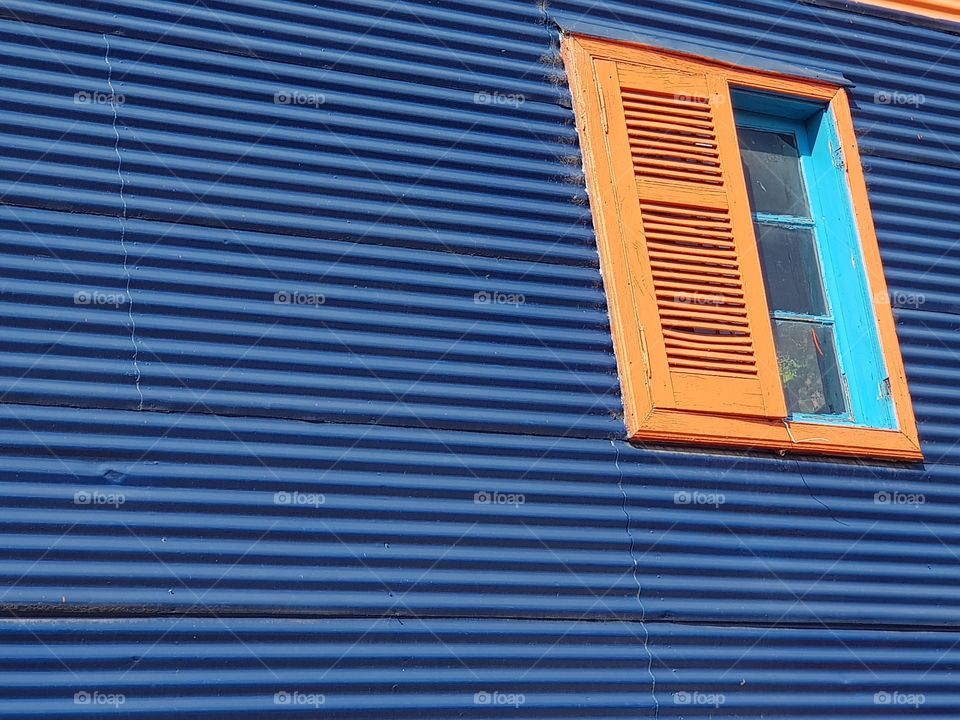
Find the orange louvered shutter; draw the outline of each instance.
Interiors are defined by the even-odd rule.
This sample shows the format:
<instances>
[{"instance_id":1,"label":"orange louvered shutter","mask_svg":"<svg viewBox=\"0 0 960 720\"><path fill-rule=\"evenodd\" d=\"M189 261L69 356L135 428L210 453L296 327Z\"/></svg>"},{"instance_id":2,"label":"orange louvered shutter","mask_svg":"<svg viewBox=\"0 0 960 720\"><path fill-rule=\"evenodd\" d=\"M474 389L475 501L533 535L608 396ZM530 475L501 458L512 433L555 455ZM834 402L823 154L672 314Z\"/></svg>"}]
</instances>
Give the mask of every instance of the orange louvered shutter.
<instances>
[{"instance_id":1,"label":"orange louvered shutter","mask_svg":"<svg viewBox=\"0 0 960 720\"><path fill-rule=\"evenodd\" d=\"M635 298L652 408L777 418L787 417L759 258L741 165L729 91L722 77L602 59L596 63L611 175L617 198L624 251Z\"/></svg>"}]
</instances>

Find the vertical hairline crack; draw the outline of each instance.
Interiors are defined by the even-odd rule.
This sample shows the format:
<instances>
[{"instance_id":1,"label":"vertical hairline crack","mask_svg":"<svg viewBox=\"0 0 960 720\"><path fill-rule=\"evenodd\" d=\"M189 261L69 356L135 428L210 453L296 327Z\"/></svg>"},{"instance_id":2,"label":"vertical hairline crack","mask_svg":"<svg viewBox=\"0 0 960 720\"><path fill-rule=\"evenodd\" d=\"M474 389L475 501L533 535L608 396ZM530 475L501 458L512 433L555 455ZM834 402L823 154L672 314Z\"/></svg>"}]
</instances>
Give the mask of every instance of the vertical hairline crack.
<instances>
[{"instance_id":1,"label":"vertical hairline crack","mask_svg":"<svg viewBox=\"0 0 960 720\"><path fill-rule=\"evenodd\" d=\"M119 197L121 202L122 210L119 220L121 230L120 241L122 256L126 298L131 341L133 348L133 354L132 358L136 391L139 399L137 409L143 411L144 403L144 397L141 387L141 373L138 362L139 350L136 337L136 327L133 308L133 299L131 289L132 278L128 264L129 255L126 244L126 225L128 210L125 195L125 182L122 172L122 156L120 150L120 136L118 128L119 111L116 92L112 80L112 64L110 58L110 45L107 33L103 33L105 48L104 60L107 67L107 82L110 92L110 104L112 111L112 127L115 137L114 150L117 160L117 174L119 181Z\"/></svg>"},{"instance_id":2,"label":"vertical hairline crack","mask_svg":"<svg viewBox=\"0 0 960 720\"><path fill-rule=\"evenodd\" d=\"M642 587L639 577L639 566L635 551L635 541L631 527L631 520L627 507L628 499L623 484L623 474L619 464L619 448L612 438L610 442L615 451L615 465L618 475L618 486L621 496L621 511L625 518L625 528L629 541L629 555L633 564L632 575L637 588L636 599L641 611L640 624L644 634L643 646L648 658L647 671L650 677L651 685L651 692L654 708L654 717L659 719L659 704L656 694L656 680L653 670L653 656L649 646L649 633L646 623L646 613L642 598Z\"/></svg>"}]
</instances>

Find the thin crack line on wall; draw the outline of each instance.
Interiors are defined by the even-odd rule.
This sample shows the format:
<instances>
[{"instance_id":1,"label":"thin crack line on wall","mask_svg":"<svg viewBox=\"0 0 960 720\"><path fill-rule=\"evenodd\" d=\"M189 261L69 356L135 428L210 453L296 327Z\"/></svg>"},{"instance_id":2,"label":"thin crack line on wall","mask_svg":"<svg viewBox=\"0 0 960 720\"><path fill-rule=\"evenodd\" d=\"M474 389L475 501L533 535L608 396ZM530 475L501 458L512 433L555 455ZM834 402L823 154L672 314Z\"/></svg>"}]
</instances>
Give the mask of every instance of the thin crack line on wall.
<instances>
[{"instance_id":1,"label":"thin crack line on wall","mask_svg":"<svg viewBox=\"0 0 960 720\"><path fill-rule=\"evenodd\" d=\"M847 527L851 527L848 523L844 522L836 517L832 509L817 496L814 493L803 474L799 460L795 460L798 475L802 483L807 490L810 497L826 510L832 520L841 525Z\"/></svg>"},{"instance_id":2,"label":"thin crack line on wall","mask_svg":"<svg viewBox=\"0 0 960 720\"><path fill-rule=\"evenodd\" d=\"M609 440L615 451L615 466L618 476L618 486L621 496L621 510L625 518L625 528L629 541L629 553L633 566L632 576L637 587L636 599L640 608L641 613L639 621L644 635L643 646L648 658L647 671L650 677L651 685L651 693L654 709L654 717L659 719L659 705L656 693L656 679L652 669L653 665L653 656L649 646L649 631L646 625L646 614L642 599L642 587L639 577L639 566L635 551L635 541L631 527L631 521L627 506L628 499L623 486L623 474L619 464L619 448L614 440Z\"/></svg>"},{"instance_id":3,"label":"thin crack line on wall","mask_svg":"<svg viewBox=\"0 0 960 720\"><path fill-rule=\"evenodd\" d=\"M125 291L128 313L131 342L133 346L133 365L135 385L139 399L137 410L143 410L144 398L141 387L141 374L138 363L138 355L139 351L136 336L136 326L133 311L133 299L131 291L131 285L132 279L128 264L129 255L126 244L126 223L128 211L125 195L125 182L122 172L122 156L120 150L120 137L117 125L119 117L118 98L112 80L112 64L110 60L110 46L107 33L102 34L105 44L105 52L104 59L107 66L107 83L110 90L110 105L113 113L112 122L112 127L115 137L114 149L117 159L117 173L119 180L119 196L122 207L122 212L119 219L121 229L120 242L123 260L123 271L125 279Z\"/></svg>"}]
</instances>

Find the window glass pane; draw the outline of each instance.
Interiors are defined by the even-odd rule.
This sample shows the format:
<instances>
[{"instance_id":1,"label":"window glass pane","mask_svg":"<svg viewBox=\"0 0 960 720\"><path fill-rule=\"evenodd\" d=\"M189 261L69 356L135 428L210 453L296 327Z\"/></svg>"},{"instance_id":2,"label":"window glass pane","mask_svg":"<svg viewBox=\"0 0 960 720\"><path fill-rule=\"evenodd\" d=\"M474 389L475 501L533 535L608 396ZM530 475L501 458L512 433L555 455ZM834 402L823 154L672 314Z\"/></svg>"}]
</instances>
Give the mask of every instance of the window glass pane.
<instances>
[{"instance_id":1,"label":"window glass pane","mask_svg":"<svg viewBox=\"0 0 960 720\"><path fill-rule=\"evenodd\" d=\"M754 212L809 217L810 213L802 178L796 138L792 133L780 133L741 127L738 131L745 174Z\"/></svg>"},{"instance_id":2,"label":"window glass pane","mask_svg":"<svg viewBox=\"0 0 960 720\"><path fill-rule=\"evenodd\" d=\"M774 320L774 329L781 376L785 390L788 409L791 413L816 414L845 414L846 406L840 373L838 366L833 331L830 326L798 321Z\"/></svg>"},{"instance_id":3,"label":"window glass pane","mask_svg":"<svg viewBox=\"0 0 960 720\"><path fill-rule=\"evenodd\" d=\"M766 288L768 302L772 311L783 311L815 315L827 315L827 309L813 232L806 229L793 229L782 226L757 223L756 229Z\"/></svg>"}]
</instances>

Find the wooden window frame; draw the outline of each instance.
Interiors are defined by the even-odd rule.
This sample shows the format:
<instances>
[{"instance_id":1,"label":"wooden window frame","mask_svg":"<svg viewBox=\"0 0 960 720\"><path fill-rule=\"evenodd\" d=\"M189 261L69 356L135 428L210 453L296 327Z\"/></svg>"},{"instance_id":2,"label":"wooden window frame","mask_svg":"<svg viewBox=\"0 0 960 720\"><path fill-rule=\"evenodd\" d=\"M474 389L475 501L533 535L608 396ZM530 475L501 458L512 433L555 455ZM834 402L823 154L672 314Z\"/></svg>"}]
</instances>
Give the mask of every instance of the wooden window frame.
<instances>
[{"instance_id":1,"label":"wooden window frame","mask_svg":"<svg viewBox=\"0 0 960 720\"><path fill-rule=\"evenodd\" d=\"M818 80L802 79L643 45L573 34L564 36L563 51L570 81L607 294L620 373L628 438L640 442L660 442L915 461L923 459L893 315L882 265L846 89ZM727 102L732 102L732 87L824 104L834 117L866 279L883 360L887 370L897 429L891 429L754 417L724 408L724 399L718 397L716 411L691 411L657 407L652 388L659 380L645 347L644 325L660 321L648 299L641 298L625 248L624 219L611 166L602 91L596 64L607 61L709 75L717 87L725 88ZM746 203L746 187L740 174L737 200ZM718 131L736 133L731 109L727 126ZM735 230L743 234L754 232L741 226Z\"/></svg>"}]
</instances>

